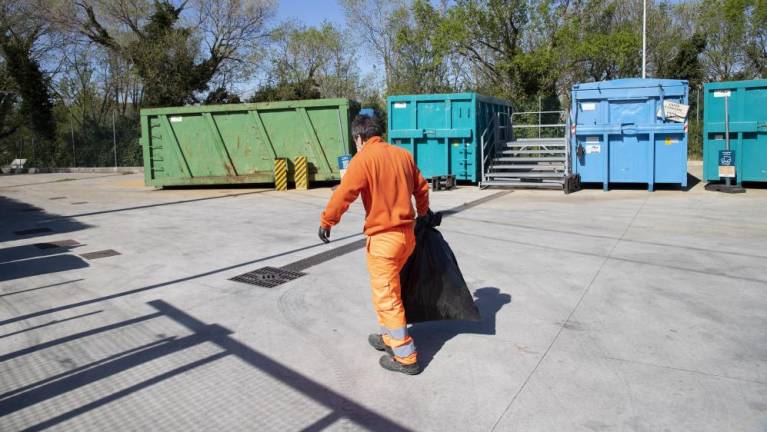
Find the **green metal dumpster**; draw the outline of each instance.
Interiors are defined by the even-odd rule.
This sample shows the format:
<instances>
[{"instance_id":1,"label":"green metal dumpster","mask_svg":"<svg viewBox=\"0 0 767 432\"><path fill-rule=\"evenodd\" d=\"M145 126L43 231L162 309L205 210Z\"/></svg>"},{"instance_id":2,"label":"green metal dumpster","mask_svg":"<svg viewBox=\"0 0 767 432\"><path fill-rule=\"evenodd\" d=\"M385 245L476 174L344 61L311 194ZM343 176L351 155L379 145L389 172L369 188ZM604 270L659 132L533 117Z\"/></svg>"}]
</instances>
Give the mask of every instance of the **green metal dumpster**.
<instances>
[{"instance_id":1,"label":"green metal dumpster","mask_svg":"<svg viewBox=\"0 0 767 432\"><path fill-rule=\"evenodd\" d=\"M721 179L720 174L734 176L736 184L747 181L767 182L767 80L751 80L747 81L718 82L705 84L703 141L704 147L704 181L715 182ZM727 167L734 170L720 173L720 152L726 151L732 160ZM726 130L729 130L729 149L725 149L726 145L725 136Z\"/></svg>"},{"instance_id":2,"label":"green metal dumpster","mask_svg":"<svg viewBox=\"0 0 767 432\"><path fill-rule=\"evenodd\" d=\"M176 107L141 110L141 143L143 150L146 185L156 187L190 185L269 183L274 181L274 160L280 158L288 159L290 167L295 157L304 156L308 158L310 181L340 180L340 173L336 161L339 156L351 154L350 125L350 101L345 99L323 99L284 102Z\"/></svg>"}]
</instances>

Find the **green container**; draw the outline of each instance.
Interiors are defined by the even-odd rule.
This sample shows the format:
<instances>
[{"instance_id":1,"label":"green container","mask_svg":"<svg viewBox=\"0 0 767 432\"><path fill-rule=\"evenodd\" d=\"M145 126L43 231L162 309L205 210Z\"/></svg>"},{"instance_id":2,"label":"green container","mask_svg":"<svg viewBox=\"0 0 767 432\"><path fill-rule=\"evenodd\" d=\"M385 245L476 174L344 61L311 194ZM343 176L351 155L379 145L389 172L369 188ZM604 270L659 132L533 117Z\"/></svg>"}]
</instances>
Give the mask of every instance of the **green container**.
<instances>
[{"instance_id":1,"label":"green container","mask_svg":"<svg viewBox=\"0 0 767 432\"><path fill-rule=\"evenodd\" d=\"M141 110L141 144L143 149L146 185L156 187L171 186L258 183L272 183L274 179L273 167L275 158L288 158L290 168L296 156L307 156L309 165L309 178L313 181L332 181L341 179L336 161L339 156L351 154L350 125L350 101L345 99L325 99L284 102L176 107Z\"/></svg>"},{"instance_id":2,"label":"green container","mask_svg":"<svg viewBox=\"0 0 767 432\"><path fill-rule=\"evenodd\" d=\"M704 85L704 125L703 129L704 147L704 181L719 181L719 152L725 149L725 98L726 96L729 116L730 150L734 150L735 184L745 181L767 182L767 80L751 80L710 83Z\"/></svg>"},{"instance_id":3,"label":"green container","mask_svg":"<svg viewBox=\"0 0 767 432\"><path fill-rule=\"evenodd\" d=\"M480 174L481 135L496 113L502 112L510 116L512 109L510 102L480 95L475 93L400 95L388 97L388 138L392 144L405 148L413 155L418 166L426 178L449 175L455 175L458 180L473 182L478 182Z\"/></svg>"}]
</instances>

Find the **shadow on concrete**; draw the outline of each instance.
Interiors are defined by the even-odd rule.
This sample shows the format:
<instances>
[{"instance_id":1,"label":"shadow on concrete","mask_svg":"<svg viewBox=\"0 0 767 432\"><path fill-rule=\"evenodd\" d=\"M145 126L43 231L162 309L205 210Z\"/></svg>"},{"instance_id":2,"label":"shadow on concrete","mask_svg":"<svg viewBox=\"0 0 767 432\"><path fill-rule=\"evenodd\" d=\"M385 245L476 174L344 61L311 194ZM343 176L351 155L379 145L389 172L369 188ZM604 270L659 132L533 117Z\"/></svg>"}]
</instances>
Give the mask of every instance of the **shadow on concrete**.
<instances>
[{"instance_id":1,"label":"shadow on concrete","mask_svg":"<svg viewBox=\"0 0 767 432\"><path fill-rule=\"evenodd\" d=\"M477 322L465 321L436 321L413 324L408 331L415 341L417 348L419 364L425 369L448 341L457 336L463 334L496 335L496 315L505 305L511 303L512 299L511 295L501 292L498 288L490 287L476 289L475 294L475 304L479 310L482 320Z\"/></svg>"},{"instance_id":2,"label":"shadow on concrete","mask_svg":"<svg viewBox=\"0 0 767 432\"><path fill-rule=\"evenodd\" d=\"M5 263L0 263L0 282L16 279L77 269L88 267L89 265L86 261L74 255L67 254Z\"/></svg>"},{"instance_id":3,"label":"shadow on concrete","mask_svg":"<svg viewBox=\"0 0 767 432\"><path fill-rule=\"evenodd\" d=\"M123 212L137 210L160 207L176 205L197 202L227 198L258 194L269 192L273 192L273 190L260 190L258 191L237 193L233 193L219 196L199 198L152 204L143 205L106 210L96 211L64 216L68 218L79 217L84 217L98 215ZM56 221L56 217L49 220L52 221Z\"/></svg>"},{"instance_id":4,"label":"shadow on concrete","mask_svg":"<svg viewBox=\"0 0 767 432\"><path fill-rule=\"evenodd\" d=\"M82 301L54 307L49 309L18 316L0 321L0 326L70 309L119 298L126 296L156 289L220 273L289 255L320 247L326 244L319 242L312 245L294 249L273 255L220 268L197 274L143 287ZM355 234L335 239L335 241L340 241L359 236L361 234Z\"/></svg>"},{"instance_id":5,"label":"shadow on concrete","mask_svg":"<svg viewBox=\"0 0 767 432\"><path fill-rule=\"evenodd\" d=\"M85 280L81 278L67 281L50 284L38 287L8 292L4 292L0 294L0 298L19 294L51 288L81 281Z\"/></svg>"},{"instance_id":6,"label":"shadow on concrete","mask_svg":"<svg viewBox=\"0 0 767 432\"><path fill-rule=\"evenodd\" d=\"M165 337L125 351L12 390L0 395L0 416L5 416L120 374L155 360L162 359L192 347L211 343L217 346L221 351L123 387L106 396L85 403L73 409L63 412L54 412L52 416L26 428L27 431L40 431L60 424L76 417L183 374L199 367L227 357L234 357L271 379L327 408L330 412L301 430L321 430L330 426L340 419L347 419L367 430L402 432L408 429L274 360L231 337L232 331L216 324L207 324L161 300L156 300L148 303L158 312L46 343L0 357L0 362L67 342L76 342L80 338L112 329L159 317L168 318L192 333L182 336ZM269 394L255 395L266 403L270 400ZM201 414L209 401L199 400ZM289 413L274 412L274 416L289 416ZM207 377L212 381L217 379L214 373Z\"/></svg>"},{"instance_id":7,"label":"shadow on concrete","mask_svg":"<svg viewBox=\"0 0 767 432\"><path fill-rule=\"evenodd\" d=\"M33 244L0 249L0 263L4 263L13 261L24 260L31 258L36 258L45 256L58 255L69 251L77 247L82 246L82 244L57 246L48 242L47 244L42 244L43 248L41 248Z\"/></svg>"},{"instance_id":8,"label":"shadow on concrete","mask_svg":"<svg viewBox=\"0 0 767 432\"><path fill-rule=\"evenodd\" d=\"M83 177L79 178L63 178L55 180L30 183L11 185L0 186L0 188L11 189L19 187L35 186L40 185L60 183L68 182L89 180L94 179L98 179L108 177L112 177L126 175L122 173L116 174L111 174L99 176Z\"/></svg>"},{"instance_id":9,"label":"shadow on concrete","mask_svg":"<svg viewBox=\"0 0 767 432\"><path fill-rule=\"evenodd\" d=\"M0 335L0 339L13 336L35 330L66 322L71 321L88 316L97 314L103 312L103 310L99 310L61 319L55 319L46 323L30 327L25 328L25 329L6 334ZM0 399L4 396L0 395Z\"/></svg>"},{"instance_id":10,"label":"shadow on concrete","mask_svg":"<svg viewBox=\"0 0 767 432\"><path fill-rule=\"evenodd\" d=\"M0 243L13 240L20 240L72 232L86 229L92 226L74 220L70 217L49 213L40 208L27 203L0 195ZM30 231L25 233L22 231Z\"/></svg>"}]
</instances>

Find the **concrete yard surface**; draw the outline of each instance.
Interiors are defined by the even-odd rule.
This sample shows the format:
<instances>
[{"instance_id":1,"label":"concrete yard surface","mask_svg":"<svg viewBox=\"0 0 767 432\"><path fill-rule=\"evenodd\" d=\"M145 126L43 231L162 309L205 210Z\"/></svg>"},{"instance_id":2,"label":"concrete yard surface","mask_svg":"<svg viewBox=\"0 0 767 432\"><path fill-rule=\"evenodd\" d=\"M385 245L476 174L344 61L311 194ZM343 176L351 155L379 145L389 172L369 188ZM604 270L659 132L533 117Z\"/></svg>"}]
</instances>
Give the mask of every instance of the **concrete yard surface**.
<instances>
[{"instance_id":1,"label":"concrete yard surface","mask_svg":"<svg viewBox=\"0 0 767 432\"><path fill-rule=\"evenodd\" d=\"M423 372L413 377L386 371L378 366L379 353L367 345L367 334L377 331L364 255L363 210L359 202L350 209L326 246L317 239L319 216L332 192L329 188L282 192L244 187L154 190L143 186L143 175L68 173L0 176L0 430L123 431L343 431L767 431L767 188L757 186L738 196L709 192L698 182L690 190L627 188L603 192L599 186L568 195L552 190L482 190L471 186L431 194L434 211L453 209L439 229L452 247L484 320L480 322L429 322L411 326ZM229 279L265 267L281 268L292 264L306 274L270 289Z\"/></svg>"}]
</instances>

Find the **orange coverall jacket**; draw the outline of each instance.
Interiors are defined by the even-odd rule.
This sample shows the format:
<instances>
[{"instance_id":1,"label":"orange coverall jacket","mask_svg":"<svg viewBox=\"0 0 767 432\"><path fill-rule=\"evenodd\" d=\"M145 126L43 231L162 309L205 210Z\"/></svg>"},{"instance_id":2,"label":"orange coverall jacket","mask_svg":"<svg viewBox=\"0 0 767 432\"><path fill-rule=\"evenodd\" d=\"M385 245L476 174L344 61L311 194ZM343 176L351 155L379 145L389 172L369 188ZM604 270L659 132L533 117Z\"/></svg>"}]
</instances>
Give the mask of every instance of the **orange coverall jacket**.
<instances>
[{"instance_id":1,"label":"orange coverall jacket","mask_svg":"<svg viewBox=\"0 0 767 432\"><path fill-rule=\"evenodd\" d=\"M361 193L366 215L364 231L366 235L370 236L396 228L414 224L416 216L413 208L411 196L415 196L417 215L425 215L429 208L428 185L416 165L411 154L407 151L384 142L381 137L371 137L365 144L359 153L353 157L340 185L336 190L321 217L321 225L327 229L339 223L342 215Z\"/></svg>"}]
</instances>

